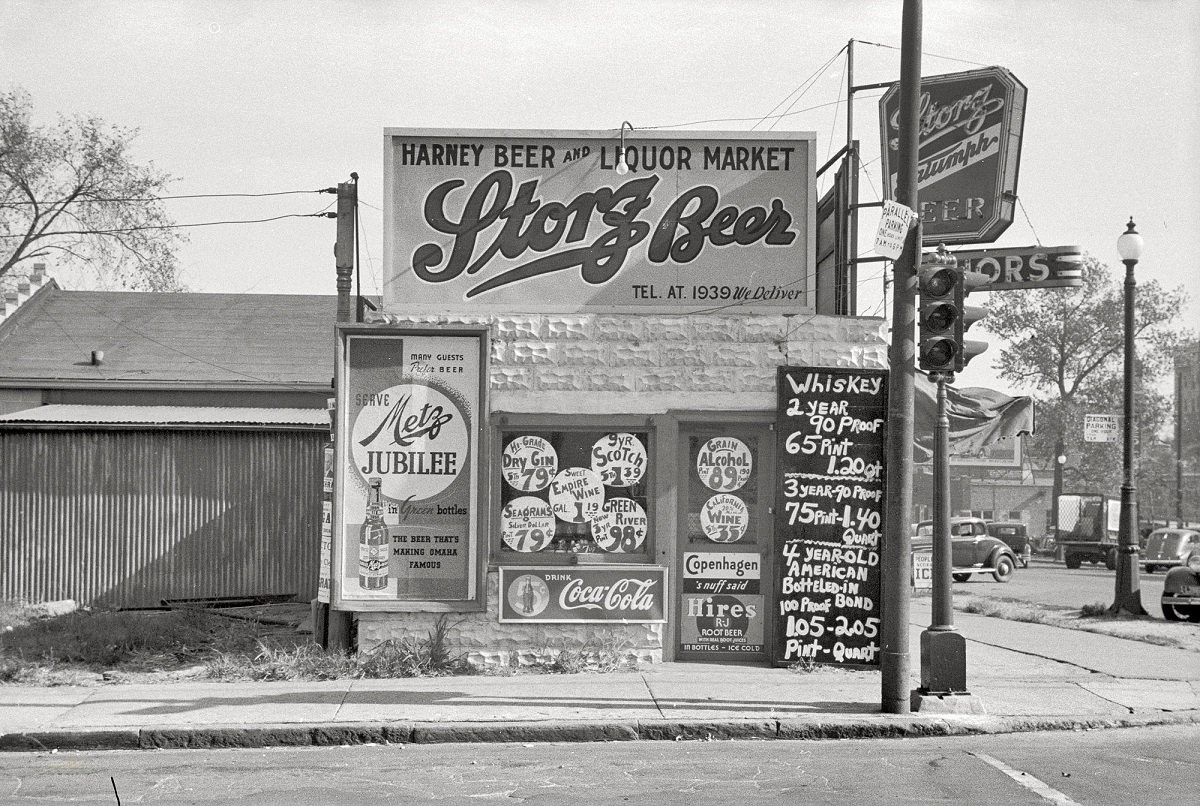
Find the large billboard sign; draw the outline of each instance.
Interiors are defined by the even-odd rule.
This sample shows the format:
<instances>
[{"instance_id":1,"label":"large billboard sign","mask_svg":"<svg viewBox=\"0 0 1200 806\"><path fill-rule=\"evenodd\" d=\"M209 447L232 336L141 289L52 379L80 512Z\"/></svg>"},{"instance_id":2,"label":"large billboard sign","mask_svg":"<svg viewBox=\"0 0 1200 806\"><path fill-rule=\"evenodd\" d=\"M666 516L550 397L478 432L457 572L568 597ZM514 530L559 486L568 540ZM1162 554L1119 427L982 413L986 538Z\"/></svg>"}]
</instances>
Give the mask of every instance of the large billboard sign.
<instances>
[{"instance_id":1,"label":"large billboard sign","mask_svg":"<svg viewBox=\"0 0 1200 806\"><path fill-rule=\"evenodd\" d=\"M339 325L338 333L332 565L331 581L333 606L364 610L413 610L431 602L480 607L480 566L483 555L479 534L480 460L484 428L486 331L417 329L386 326Z\"/></svg>"},{"instance_id":2,"label":"large billboard sign","mask_svg":"<svg viewBox=\"0 0 1200 806\"><path fill-rule=\"evenodd\" d=\"M728 310L769 313L812 312L815 304L815 133L750 133L608 131L594 132L385 129L384 308L408 313L571 312L682 313Z\"/></svg>"},{"instance_id":3,"label":"large billboard sign","mask_svg":"<svg viewBox=\"0 0 1200 806\"><path fill-rule=\"evenodd\" d=\"M925 245L992 243L1012 224L1027 90L1005 67L990 67L979 70L922 78L920 98L917 194ZM880 100L883 174L888 198L896 198L899 164L899 84L894 84Z\"/></svg>"}]
</instances>

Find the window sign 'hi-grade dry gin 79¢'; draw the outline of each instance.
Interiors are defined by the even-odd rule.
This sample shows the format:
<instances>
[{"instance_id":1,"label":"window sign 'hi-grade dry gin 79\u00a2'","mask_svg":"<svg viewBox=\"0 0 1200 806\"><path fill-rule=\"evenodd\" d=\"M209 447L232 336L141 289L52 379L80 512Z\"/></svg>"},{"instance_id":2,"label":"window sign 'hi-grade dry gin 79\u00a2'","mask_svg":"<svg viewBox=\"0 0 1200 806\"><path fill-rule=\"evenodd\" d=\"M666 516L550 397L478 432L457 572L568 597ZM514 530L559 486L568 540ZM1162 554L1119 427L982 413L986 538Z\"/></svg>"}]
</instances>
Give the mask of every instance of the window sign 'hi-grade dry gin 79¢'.
<instances>
[{"instance_id":1,"label":"window sign 'hi-grade dry gin 79\u00a2'","mask_svg":"<svg viewBox=\"0 0 1200 806\"><path fill-rule=\"evenodd\" d=\"M368 590L381 590L387 588L390 541L388 529L383 517L381 498L381 478L371 476L368 480L370 487L370 491L365 519L360 531L359 556L359 586Z\"/></svg>"}]
</instances>

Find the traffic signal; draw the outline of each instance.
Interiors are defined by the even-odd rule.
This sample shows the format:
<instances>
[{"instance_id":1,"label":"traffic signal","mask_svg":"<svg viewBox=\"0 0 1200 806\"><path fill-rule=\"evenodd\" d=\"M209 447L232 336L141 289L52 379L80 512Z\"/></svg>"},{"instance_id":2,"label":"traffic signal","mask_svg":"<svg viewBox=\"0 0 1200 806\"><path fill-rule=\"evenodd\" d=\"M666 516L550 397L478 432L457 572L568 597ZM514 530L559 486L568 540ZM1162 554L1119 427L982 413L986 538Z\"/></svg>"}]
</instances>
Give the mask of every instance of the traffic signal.
<instances>
[{"instance_id":1,"label":"traffic signal","mask_svg":"<svg viewBox=\"0 0 1200 806\"><path fill-rule=\"evenodd\" d=\"M987 276L977 273L965 273L957 268L956 260L943 246L936 252L923 255L919 276L919 366L922 371L949 373L960 372L972 358L986 350L986 342L964 340L964 334L969 327L988 313L984 308L964 306L964 299L970 291L986 283Z\"/></svg>"},{"instance_id":2,"label":"traffic signal","mask_svg":"<svg viewBox=\"0 0 1200 806\"><path fill-rule=\"evenodd\" d=\"M989 310L985 307L964 305L963 300L968 294L989 282L988 276L978 272L961 272L960 292L958 296L959 310L961 310L959 336L960 350L957 371L961 371L972 359L987 350L989 344L983 341L964 339L963 334L976 322L987 316Z\"/></svg>"}]
</instances>

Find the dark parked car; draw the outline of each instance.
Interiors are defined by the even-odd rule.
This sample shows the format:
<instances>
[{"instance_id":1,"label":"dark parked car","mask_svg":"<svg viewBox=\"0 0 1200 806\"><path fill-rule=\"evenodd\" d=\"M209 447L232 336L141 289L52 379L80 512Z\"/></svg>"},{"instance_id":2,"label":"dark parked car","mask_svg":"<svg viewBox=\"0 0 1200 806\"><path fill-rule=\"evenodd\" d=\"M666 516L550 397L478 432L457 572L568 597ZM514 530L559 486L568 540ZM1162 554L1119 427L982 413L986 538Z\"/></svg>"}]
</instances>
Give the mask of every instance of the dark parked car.
<instances>
[{"instance_id":1,"label":"dark parked car","mask_svg":"<svg viewBox=\"0 0 1200 806\"><path fill-rule=\"evenodd\" d=\"M973 574L990 573L997 582L1007 582L1011 580L1017 566L1016 556L1011 548L1001 540L988 534L986 523L980 518L952 517L950 524L952 555L952 576L955 581L966 582ZM912 550L917 551L930 551L932 547L932 521L923 521L917 524L916 533L912 540Z\"/></svg>"},{"instance_id":2,"label":"dark parked car","mask_svg":"<svg viewBox=\"0 0 1200 806\"><path fill-rule=\"evenodd\" d=\"M1200 622L1200 530L1188 528L1160 528L1153 531L1146 537L1140 562L1150 574L1160 568L1168 568L1161 603L1164 618L1174 621L1184 618L1192 622Z\"/></svg>"},{"instance_id":3,"label":"dark parked car","mask_svg":"<svg viewBox=\"0 0 1200 806\"><path fill-rule=\"evenodd\" d=\"M1142 542L1140 563L1148 573L1153 573L1160 568L1164 569L1187 564L1189 557L1200 554L1200 531L1184 528L1168 528L1154 529Z\"/></svg>"},{"instance_id":4,"label":"dark parked car","mask_svg":"<svg viewBox=\"0 0 1200 806\"><path fill-rule=\"evenodd\" d=\"M999 539L1009 546L1021 562L1022 567L1028 567L1028 556L1033 552L1026 524L1022 522L1012 521L988 521L986 525L988 534Z\"/></svg>"}]
</instances>

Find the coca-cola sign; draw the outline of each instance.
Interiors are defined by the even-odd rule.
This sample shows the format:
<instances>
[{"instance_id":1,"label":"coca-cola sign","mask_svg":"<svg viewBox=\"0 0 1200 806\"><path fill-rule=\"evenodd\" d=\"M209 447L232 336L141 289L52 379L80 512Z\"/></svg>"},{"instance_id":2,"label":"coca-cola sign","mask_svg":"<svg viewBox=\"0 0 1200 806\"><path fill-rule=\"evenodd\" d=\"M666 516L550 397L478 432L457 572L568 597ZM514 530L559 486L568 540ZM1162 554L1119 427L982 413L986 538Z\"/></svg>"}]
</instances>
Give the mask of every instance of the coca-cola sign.
<instances>
[{"instance_id":1,"label":"coca-cola sign","mask_svg":"<svg viewBox=\"0 0 1200 806\"><path fill-rule=\"evenodd\" d=\"M569 622L598 622L648 623L665 622L666 569L658 566L621 565L606 567L585 568L551 567L529 568L500 567L500 621L552 623Z\"/></svg>"},{"instance_id":2,"label":"coca-cola sign","mask_svg":"<svg viewBox=\"0 0 1200 806\"><path fill-rule=\"evenodd\" d=\"M384 308L443 313L448 311L571 312L587 310L682 313L731 305L741 311L800 312L812 309L815 193L813 133L743 133L585 132L512 132L387 129L385 133Z\"/></svg>"},{"instance_id":3,"label":"coca-cola sign","mask_svg":"<svg viewBox=\"0 0 1200 806\"><path fill-rule=\"evenodd\" d=\"M917 192L919 216L926 244L992 243L1012 224L1027 90L1005 67L990 68L922 78L920 95ZM896 199L900 159L899 148L899 84L894 84L880 100L881 160L888 199Z\"/></svg>"}]
</instances>

